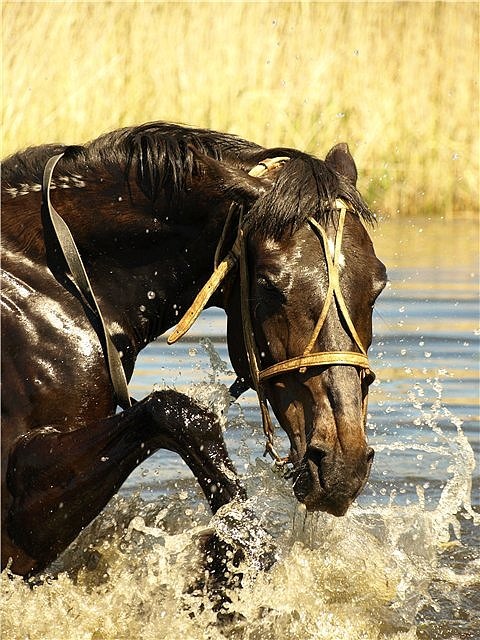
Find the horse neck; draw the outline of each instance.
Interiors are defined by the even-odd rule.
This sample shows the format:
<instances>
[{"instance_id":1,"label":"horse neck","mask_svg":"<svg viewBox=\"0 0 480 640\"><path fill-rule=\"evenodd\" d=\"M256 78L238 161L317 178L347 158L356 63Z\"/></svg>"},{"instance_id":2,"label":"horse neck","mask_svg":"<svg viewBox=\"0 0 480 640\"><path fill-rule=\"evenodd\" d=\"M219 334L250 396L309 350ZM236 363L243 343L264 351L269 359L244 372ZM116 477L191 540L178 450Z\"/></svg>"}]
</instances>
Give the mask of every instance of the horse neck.
<instances>
[{"instance_id":1,"label":"horse neck","mask_svg":"<svg viewBox=\"0 0 480 640\"><path fill-rule=\"evenodd\" d=\"M68 224L77 243L100 306L122 348L135 356L145 345L177 322L213 269L214 253L221 230L222 213L202 211L206 201L197 202L196 193L189 193L181 212L174 204L161 200L157 202L154 211L152 205L136 187L96 176L94 181L84 180L85 185L80 188L51 193L53 204ZM195 212L195 222L191 212Z\"/></svg>"}]
</instances>

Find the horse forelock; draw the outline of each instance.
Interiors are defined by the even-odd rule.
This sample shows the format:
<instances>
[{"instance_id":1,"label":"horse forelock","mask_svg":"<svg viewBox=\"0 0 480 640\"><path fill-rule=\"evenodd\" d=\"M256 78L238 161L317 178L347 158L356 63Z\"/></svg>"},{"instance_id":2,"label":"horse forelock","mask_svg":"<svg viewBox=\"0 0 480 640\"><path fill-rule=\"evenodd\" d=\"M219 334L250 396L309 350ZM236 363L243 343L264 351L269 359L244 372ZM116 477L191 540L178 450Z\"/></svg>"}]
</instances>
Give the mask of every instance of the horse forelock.
<instances>
[{"instance_id":1,"label":"horse forelock","mask_svg":"<svg viewBox=\"0 0 480 640\"><path fill-rule=\"evenodd\" d=\"M258 199L246 214L245 218L249 231L257 233L264 237L278 239L286 233L293 233L303 225L310 216L325 226L333 219L337 208L335 201L340 199L347 203L352 213L368 224L373 224L376 219L353 184L333 169L326 162L298 151L285 149L281 151L292 158L284 164L270 190Z\"/></svg>"}]
</instances>

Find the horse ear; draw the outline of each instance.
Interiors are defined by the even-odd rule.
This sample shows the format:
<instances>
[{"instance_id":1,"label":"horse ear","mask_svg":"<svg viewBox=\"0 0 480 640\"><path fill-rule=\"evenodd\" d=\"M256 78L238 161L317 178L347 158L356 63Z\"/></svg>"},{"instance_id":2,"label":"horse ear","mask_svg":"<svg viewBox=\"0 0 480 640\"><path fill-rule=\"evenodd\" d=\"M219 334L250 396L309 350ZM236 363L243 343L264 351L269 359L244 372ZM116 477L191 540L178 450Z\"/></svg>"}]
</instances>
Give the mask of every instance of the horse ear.
<instances>
[{"instance_id":1,"label":"horse ear","mask_svg":"<svg viewBox=\"0 0 480 640\"><path fill-rule=\"evenodd\" d=\"M256 177L250 175L241 169L235 168L202 153L197 149L189 144L189 150L191 151L198 168L200 169L200 174L204 176L220 190L222 194L234 200L249 201L253 201L265 193L268 185L263 181Z\"/></svg>"},{"instance_id":2,"label":"horse ear","mask_svg":"<svg viewBox=\"0 0 480 640\"><path fill-rule=\"evenodd\" d=\"M353 184L353 186L356 186L357 178L358 177L357 170L354 160L350 153L348 145L345 143L339 143L332 148L328 153L324 161Z\"/></svg>"}]
</instances>

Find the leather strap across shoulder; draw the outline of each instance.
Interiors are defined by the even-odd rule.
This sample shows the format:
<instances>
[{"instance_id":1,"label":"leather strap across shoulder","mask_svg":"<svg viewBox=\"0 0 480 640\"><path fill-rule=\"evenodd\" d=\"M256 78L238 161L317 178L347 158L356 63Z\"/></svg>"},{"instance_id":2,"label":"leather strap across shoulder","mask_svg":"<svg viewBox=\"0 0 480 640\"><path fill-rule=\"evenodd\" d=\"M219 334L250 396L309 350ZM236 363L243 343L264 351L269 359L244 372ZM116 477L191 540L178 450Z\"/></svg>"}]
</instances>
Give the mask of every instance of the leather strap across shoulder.
<instances>
[{"instance_id":1,"label":"leather strap across shoulder","mask_svg":"<svg viewBox=\"0 0 480 640\"><path fill-rule=\"evenodd\" d=\"M113 342L107 325L99 307L81 257L75 242L68 226L52 205L50 197L51 182L54 169L64 154L59 154L49 159L44 170L42 186L42 215L44 231L50 226L56 237L63 256L67 264L72 282L76 288L80 298L87 305L97 318L100 325L99 338L105 344L107 365L118 405L124 409L131 407L131 400L129 395L127 382L120 355Z\"/></svg>"}]
</instances>

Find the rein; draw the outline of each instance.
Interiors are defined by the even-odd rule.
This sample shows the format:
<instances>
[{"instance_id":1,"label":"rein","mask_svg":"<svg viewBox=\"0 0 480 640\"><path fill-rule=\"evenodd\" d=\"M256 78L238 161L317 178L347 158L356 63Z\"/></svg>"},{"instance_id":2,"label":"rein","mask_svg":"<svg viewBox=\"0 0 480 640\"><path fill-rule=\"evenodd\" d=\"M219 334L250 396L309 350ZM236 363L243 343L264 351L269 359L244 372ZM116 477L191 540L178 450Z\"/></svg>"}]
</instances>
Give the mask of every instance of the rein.
<instances>
[{"instance_id":1,"label":"rein","mask_svg":"<svg viewBox=\"0 0 480 640\"><path fill-rule=\"evenodd\" d=\"M173 344L188 331L205 307L208 301L234 265L239 264L241 309L243 332L252 383L258 397L261 411L263 428L266 438L266 452L270 455L279 466L289 461L288 457L281 458L274 446L274 429L268 408L265 392L264 382L276 376L296 370L303 374L308 367L325 367L335 365L353 366L359 369L361 380L369 384L376 378L371 369L365 348L355 328L344 300L339 281L339 263L343 232L348 205L338 198L334 204L339 212L339 217L332 258L329 249L328 238L325 231L313 217L308 218L308 223L321 242L327 265L328 287L324 305L313 332L303 354L277 363L264 369L260 369L260 360L253 330L249 296L249 278L247 252L247 239L242 226L242 217L240 216L236 238L233 247L227 255L218 265L174 330L167 339L168 344ZM341 317L345 323L351 336L359 351L336 351L318 352L312 351L334 300ZM287 158L265 159L250 171L250 175L260 176L271 168L288 160ZM367 393L362 402L362 409L365 418L367 407ZM231 220L229 214L226 225Z\"/></svg>"},{"instance_id":2,"label":"rein","mask_svg":"<svg viewBox=\"0 0 480 640\"><path fill-rule=\"evenodd\" d=\"M93 314L97 319L99 325L96 329L101 343L105 346L107 367L111 380L117 404L124 410L132 405L128 391L128 387L125 374L120 355L113 342L108 328L96 299L83 262L75 242L68 226L52 205L50 197L50 191L53 172L57 164L64 154L62 153L49 159L45 166L42 183L42 220L45 236L49 233L54 235L70 272L70 279L83 303Z\"/></svg>"}]
</instances>

